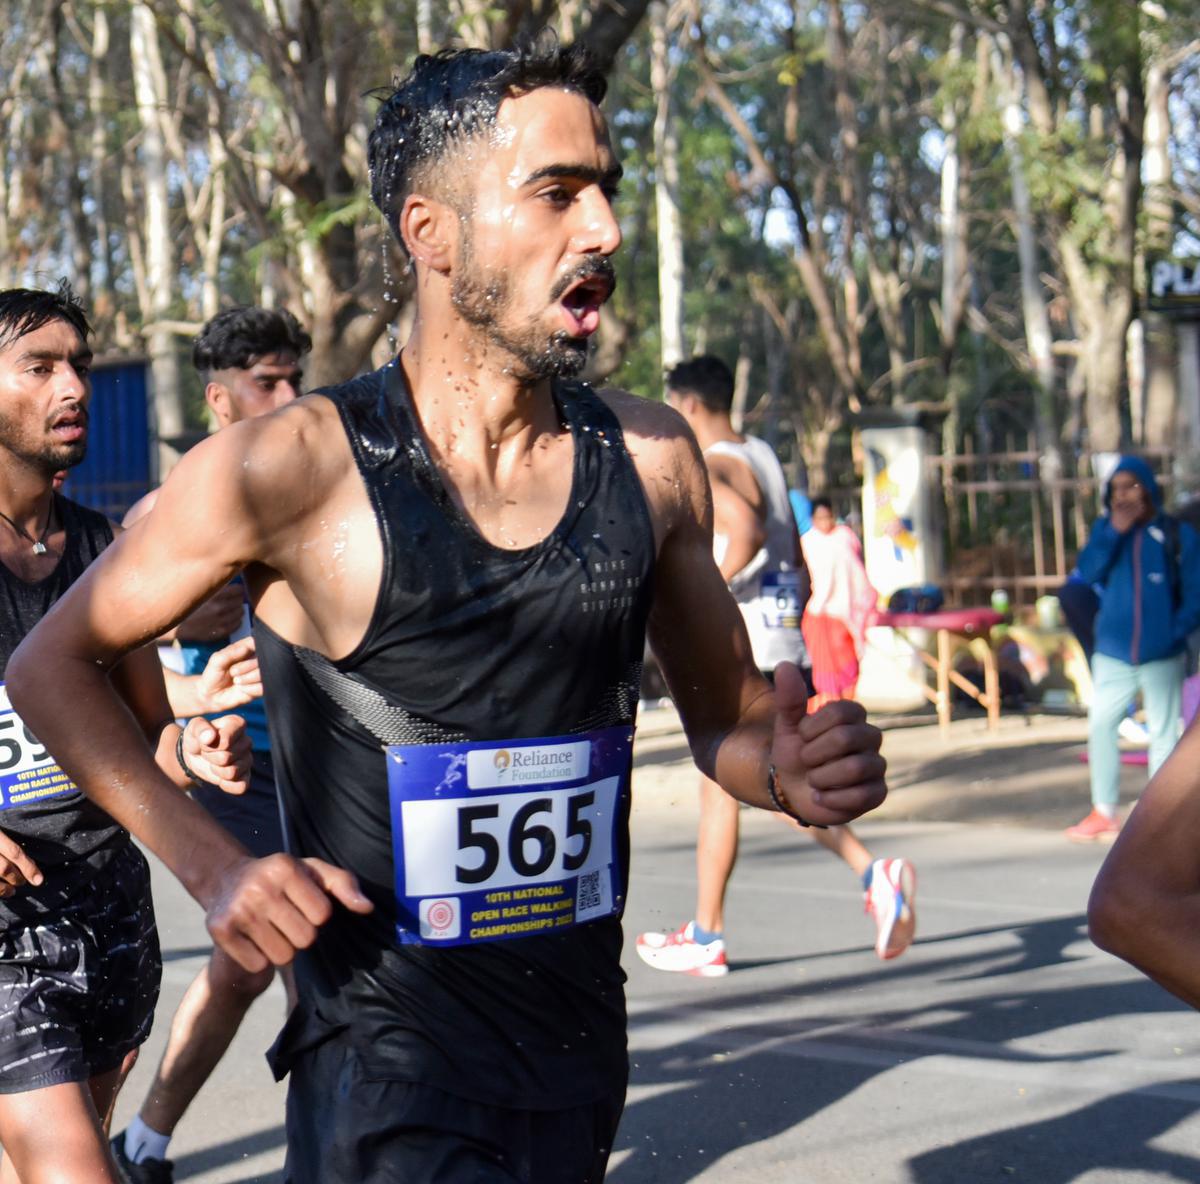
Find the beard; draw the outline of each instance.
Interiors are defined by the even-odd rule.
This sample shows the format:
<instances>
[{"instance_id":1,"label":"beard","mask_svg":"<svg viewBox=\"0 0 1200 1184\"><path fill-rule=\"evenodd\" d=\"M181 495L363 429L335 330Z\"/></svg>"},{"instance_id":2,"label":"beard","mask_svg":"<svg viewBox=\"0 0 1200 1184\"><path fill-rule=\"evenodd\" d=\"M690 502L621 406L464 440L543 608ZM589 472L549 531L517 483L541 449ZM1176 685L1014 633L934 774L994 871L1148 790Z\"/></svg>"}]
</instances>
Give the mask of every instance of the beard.
<instances>
[{"instance_id":1,"label":"beard","mask_svg":"<svg viewBox=\"0 0 1200 1184\"><path fill-rule=\"evenodd\" d=\"M465 321L481 330L488 341L506 351L514 359L513 374L524 381L537 381L555 377L575 377L587 364L589 350L587 337L573 337L564 330L547 333L534 317L517 326L507 324L513 301L510 281L506 274L486 270L476 262L469 231L464 235L462 265L452 281L451 298L455 308ZM605 256L586 261L557 283L549 295L550 303L556 303L577 280L600 274L612 279L612 264Z\"/></svg>"},{"instance_id":2,"label":"beard","mask_svg":"<svg viewBox=\"0 0 1200 1184\"><path fill-rule=\"evenodd\" d=\"M30 468L51 480L57 472L77 466L84 460L87 448L87 434L75 442L57 443L44 437L38 440L29 439L28 434L20 425L7 416L0 414L0 445ZM51 430L51 422L47 421L44 426L47 433Z\"/></svg>"}]
</instances>

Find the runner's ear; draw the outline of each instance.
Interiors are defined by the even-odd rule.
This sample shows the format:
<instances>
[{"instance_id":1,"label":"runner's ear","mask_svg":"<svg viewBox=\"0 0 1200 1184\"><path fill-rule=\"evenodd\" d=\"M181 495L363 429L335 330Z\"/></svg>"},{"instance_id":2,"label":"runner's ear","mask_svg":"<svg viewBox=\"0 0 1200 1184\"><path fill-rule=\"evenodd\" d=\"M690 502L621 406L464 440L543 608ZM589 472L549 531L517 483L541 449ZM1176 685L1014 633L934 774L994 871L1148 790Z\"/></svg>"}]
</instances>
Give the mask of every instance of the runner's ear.
<instances>
[{"instance_id":1,"label":"runner's ear","mask_svg":"<svg viewBox=\"0 0 1200 1184\"><path fill-rule=\"evenodd\" d=\"M454 248L457 242L458 217L445 202L418 193L407 196L399 217L399 233L414 263L422 265L438 273L447 274L454 260Z\"/></svg>"}]
</instances>

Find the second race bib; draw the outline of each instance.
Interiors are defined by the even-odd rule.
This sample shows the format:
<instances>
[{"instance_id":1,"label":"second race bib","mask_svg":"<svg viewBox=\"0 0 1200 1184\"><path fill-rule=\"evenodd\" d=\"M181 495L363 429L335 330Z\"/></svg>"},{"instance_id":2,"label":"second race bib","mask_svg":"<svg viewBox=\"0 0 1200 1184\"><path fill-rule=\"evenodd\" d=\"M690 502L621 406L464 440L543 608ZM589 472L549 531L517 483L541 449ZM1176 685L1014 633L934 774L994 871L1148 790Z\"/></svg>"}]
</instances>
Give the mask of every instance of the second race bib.
<instances>
[{"instance_id":1,"label":"second race bib","mask_svg":"<svg viewBox=\"0 0 1200 1184\"><path fill-rule=\"evenodd\" d=\"M761 580L761 609L764 627L774 629L799 629L801 620L802 608L800 600L800 574L795 571L769 571L763 573Z\"/></svg>"},{"instance_id":2,"label":"second race bib","mask_svg":"<svg viewBox=\"0 0 1200 1184\"><path fill-rule=\"evenodd\" d=\"M76 787L11 707L6 688L0 683L0 811L25 806L45 799L76 791Z\"/></svg>"}]
</instances>

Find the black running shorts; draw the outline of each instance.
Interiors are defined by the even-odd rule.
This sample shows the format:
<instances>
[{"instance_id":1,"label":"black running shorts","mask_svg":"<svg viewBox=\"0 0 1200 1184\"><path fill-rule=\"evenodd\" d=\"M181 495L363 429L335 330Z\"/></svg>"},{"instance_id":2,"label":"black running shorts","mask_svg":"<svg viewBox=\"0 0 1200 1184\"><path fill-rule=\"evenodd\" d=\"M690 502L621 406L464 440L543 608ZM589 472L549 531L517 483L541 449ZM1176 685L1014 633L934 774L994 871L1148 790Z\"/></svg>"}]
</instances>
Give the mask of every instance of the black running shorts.
<instances>
[{"instance_id":1,"label":"black running shorts","mask_svg":"<svg viewBox=\"0 0 1200 1184\"><path fill-rule=\"evenodd\" d=\"M83 1081L118 1067L127 1053L149 1036L160 983L161 961L150 890L149 869L140 851L131 842L110 860L82 899L36 927L11 924L0 933L0 1093L24 1092L68 1082Z\"/></svg>"},{"instance_id":2,"label":"black running shorts","mask_svg":"<svg viewBox=\"0 0 1200 1184\"><path fill-rule=\"evenodd\" d=\"M400 1181L419 1181L423 1184L601 1184L623 1107L623 1097L556 1111L517 1110L474 1103L422 1084L374 1079L367 1075L352 1045L343 1037L334 1037L297 1055L291 1066L287 1110L287 1153L284 1184L396 1184Z\"/></svg>"},{"instance_id":3,"label":"black running shorts","mask_svg":"<svg viewBox=\"0 0 1200 1184\"><path fill-rule=\"evenodd\" d=\"M258 859L284 850L280 810L275 784L273 763L269 754L255 751L249 786L242 795L229 794L212 785L199 786L192 790L192 797L201 804L210 815L236 838Z\"/></svg>"}]
</instances>

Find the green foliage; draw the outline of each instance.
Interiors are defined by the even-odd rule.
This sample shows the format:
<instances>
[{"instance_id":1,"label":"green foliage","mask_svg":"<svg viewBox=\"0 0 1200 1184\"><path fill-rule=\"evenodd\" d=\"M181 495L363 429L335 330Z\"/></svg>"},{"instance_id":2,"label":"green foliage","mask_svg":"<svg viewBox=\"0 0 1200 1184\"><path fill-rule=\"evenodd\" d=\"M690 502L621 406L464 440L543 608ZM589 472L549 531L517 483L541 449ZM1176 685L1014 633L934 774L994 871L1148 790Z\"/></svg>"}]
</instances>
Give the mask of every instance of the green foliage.
<instances>
[{"instance_id":1,"label":"green foliage","mask_svg":"<svg viewBox=\"0 0 1200 1184\"><path fill-rule=\"evenodd\" d=\"M374 208L367 190L360 190L347 197L330 199L303 211L303 225L305 236L318 244L337 227L354 227L363 219L370 215Z\"/></svg>"}]
</instances>

